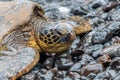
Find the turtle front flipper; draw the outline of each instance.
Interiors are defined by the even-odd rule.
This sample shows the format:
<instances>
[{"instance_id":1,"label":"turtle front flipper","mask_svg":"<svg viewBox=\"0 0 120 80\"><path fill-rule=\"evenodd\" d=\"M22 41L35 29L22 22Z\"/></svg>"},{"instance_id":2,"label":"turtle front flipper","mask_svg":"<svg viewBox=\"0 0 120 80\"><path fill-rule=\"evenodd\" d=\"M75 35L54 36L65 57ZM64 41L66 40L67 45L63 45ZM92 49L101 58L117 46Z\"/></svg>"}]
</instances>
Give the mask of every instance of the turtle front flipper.
<instances>
[{"instance_id":1,"label":"turtle front flipper","mask_svg":"<svg viewBox=\"0 0 120 80\"><path fill-rule=\"evenodd\" d=\"M38 62L39 58L39 53L34 50L33 48L28 47L21 49L17 54L10 56L11 55L6 56L8 55L5 56L5 55L0 56L0 79L7 80L7 79L11 80L15 80L22 75L27 72L32 68L33 68L36 63Z\"/></svg>"},{"instance_id":2,"label":"turtle front flipper","mask_svg":"<svg viewBox=\"0 0 120 80\"><path fill-rule=\"evenodd\" d=\"M79 16L73 16L69 18L68 21L69 23L73 25L74 30L77 35L80 34L91 31L92 29L92 28L88 19L85 19Z\"/></svg>"},{"instance_id":3,"label":"turtle front flipper","mask_svg":"<svg viewBox=\"0 0 120 80\"><path fill-rule=\"evenodd\" d=\"M0 43L1 47L0 60L0 78L5 79L3 78L7 78L11 80L16 80L16 78L20 77L20 76L29 71L36 65L39 60L39 55L40 57L39 52L37 48L38 48L38 47L35 41L34 36L34 35L31 28L27 24L26 28L24 24L23 26L25 27L22 29L17 29L13 31L10 31L8 35L7 33L3 38Z\"/></svg>"},{"instance_id":4,"label":"turtle front flipper","mask_svg":"<svg viewBox=\"0 0 120 80\"><path fill-rule=\"evenodd\" d=\"M36 51L36 49L32 47L28 47L24 45L24 47L23 47L19 45L19 48L21 49L17 49L11 46L8 47L7 50L5 50L1 51L0 56L0 79L7 80L7 79L12 80L16 80L16 79L29 71L38 63L40 55L38 51L37 49Z\"/></svg>"}]
</instances>

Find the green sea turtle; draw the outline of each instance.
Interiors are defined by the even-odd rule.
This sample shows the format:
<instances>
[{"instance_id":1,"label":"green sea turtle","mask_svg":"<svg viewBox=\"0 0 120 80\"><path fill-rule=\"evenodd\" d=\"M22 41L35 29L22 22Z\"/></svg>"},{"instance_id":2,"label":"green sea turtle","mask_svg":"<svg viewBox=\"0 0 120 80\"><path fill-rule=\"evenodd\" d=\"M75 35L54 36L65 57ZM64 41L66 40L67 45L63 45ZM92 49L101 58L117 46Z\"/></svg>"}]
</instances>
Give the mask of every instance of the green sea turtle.
<instances>
[{"instance_id":1,"label":"green sea turtle","mask_svg":"<svg viewBox=\"0 0 120 80\"><path fill-rule=\"evenodd\" d=\"M78 34L86 32L91 30L92 29L89 23L89 20L84 20L77 16L78 17L72 17L68 19L60 21L56 21L56 22L51 20L44 15L45 11L41 8L41 6L36 3L30 1L24 0L17 0L13 1L5 2L0 2L0 79L7 79L14 80L16 79L25 73L32 69L39 60L40 54L41 51L51 53L55 52L56 53L60 53L64 51L70 47L72 43L75 39Z\"/></svg>"}]
</instances>

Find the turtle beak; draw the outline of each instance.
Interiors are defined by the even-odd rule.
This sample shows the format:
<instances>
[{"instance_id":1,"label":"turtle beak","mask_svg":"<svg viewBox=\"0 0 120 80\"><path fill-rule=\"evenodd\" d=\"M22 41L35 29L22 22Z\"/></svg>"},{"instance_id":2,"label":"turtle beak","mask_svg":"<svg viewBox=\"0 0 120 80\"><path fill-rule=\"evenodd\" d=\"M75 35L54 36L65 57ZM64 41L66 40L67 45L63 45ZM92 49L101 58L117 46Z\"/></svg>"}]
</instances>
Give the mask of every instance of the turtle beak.
<instances>
[{"instance_id":1,"label":"turtle beak","mask_svg":"<svg viewBox=\"0 0 120 80\"><path fill-rule=\"evenodd\" d=\"M76 37L73 33L69 33L68 36L69 40L68 38L68 41L73 41L77 38Z\"/></svg>"},{"instance_id":2,"label":"turtle beak","mask_svg":"<svg viewBox=\"0 0 120 80\"><path fill-rule=\"evenodd\" d=\"M67 34L61 38L61 42L73 42L75 40L76 36L70 33Z\"/></svg>"}]
</instances>

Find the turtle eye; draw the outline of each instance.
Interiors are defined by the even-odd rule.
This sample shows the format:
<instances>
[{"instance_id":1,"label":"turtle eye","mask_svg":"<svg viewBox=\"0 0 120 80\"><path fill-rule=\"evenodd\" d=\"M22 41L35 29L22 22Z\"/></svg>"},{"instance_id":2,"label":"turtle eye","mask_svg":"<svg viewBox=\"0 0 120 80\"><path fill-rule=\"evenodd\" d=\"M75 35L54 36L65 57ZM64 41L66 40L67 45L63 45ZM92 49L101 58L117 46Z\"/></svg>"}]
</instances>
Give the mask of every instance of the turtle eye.
<instances>
[{"instance_id":1,"label":"turtle eye","mask_svg":"<svg viewBox=\"0 0 120 80\"><path fill-rule=\"evenodd\" d=\"M62 42L66 42L67 41L66 37L62 37L60 41Z\"/></svg>"},{"instance_id":2,"label":"turtle eye","mask_svg":"<svg viewBox=\"0 0 120 80\"><path fill-rule=\"evenodd\" d=\"M66 35L62 37L60 41L62 42L66 42L70 41L70 38L71 34L69 33L67 34Z\"/></svg>"},{"instance_id":3,"label":"turtle eye","mask_svg":"<svg viewBox=\"0 0 120 80\"><path fill-rule=\"evenodd\" d=\"M60 31L56 31L58 35L59 34L61 37L62 35L62 33Z\"/></svg>"},{"instance_id":4,"label":"turtle eye","mask_svg":"<svg viewBox=\"0 0 120 80\"><path fill-rule=\"evenodd\" d=\"M55 29L54 31L57 35L62 36L66 33L66 30L59 29Z\"/></svg>"},{"instance_id":5,"label":"turtle eye","mask_svg":"<svg viewBox=\"0 0 120 80\"><path fill-rule=\"evenodd\" d=\"M44 34L47 35L48 34L48 30L44 30Z\"/></svg>"}]
</instances>

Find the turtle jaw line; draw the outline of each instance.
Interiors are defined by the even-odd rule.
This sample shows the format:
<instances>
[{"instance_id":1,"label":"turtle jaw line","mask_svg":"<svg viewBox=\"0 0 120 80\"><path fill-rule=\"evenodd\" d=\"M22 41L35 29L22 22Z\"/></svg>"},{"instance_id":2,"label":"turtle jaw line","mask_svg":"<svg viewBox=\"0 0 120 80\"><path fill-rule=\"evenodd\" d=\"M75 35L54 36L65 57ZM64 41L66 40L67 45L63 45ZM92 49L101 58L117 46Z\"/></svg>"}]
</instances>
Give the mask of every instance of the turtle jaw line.
<instances>
[{"instance_id":1,"label":"turtle jaw line","mask_svg":"<svg viewBox=\"0 0 120 80\"><path fill-rule=\"evenodd\" d=\"M68 49L72 43L76 38L75 34L68 33L63 36L62 34L62 36L60 35L58 36L54 34L48 33L50 34L40 34L39 37L39 42L38 42L40 47L43 52L52 53L60 53ZM50 36L47 36L48 35Z\"/></svg>"},{"instance_id":2,"label":"turtle jaw line","mask_svg":"<svg viewBox=\"0 0 120 80\"><path fill-rule=\"evenodd\" d=\"M59 44L49 45L46 46L48 47L41 47L41 49L43 52L50 53L50 54L53 53L61 53L65 51L70 47L72 43L70 42L68 43L64 44L66 43Z\"/></svg>"},{"instance_id":3,"label":"turtle jaw line","mask_svg":"<svg viewBox=\"0 0 120 80\"><path fill-rule=\"evenodd\" d=\"M39 40L39 45L40 49L44 52L51 53L60 53L68 49L71 45L73 41L65 42L51 43L53 44L46 43L43 41Z\"/></svg>"}]
</instances>

